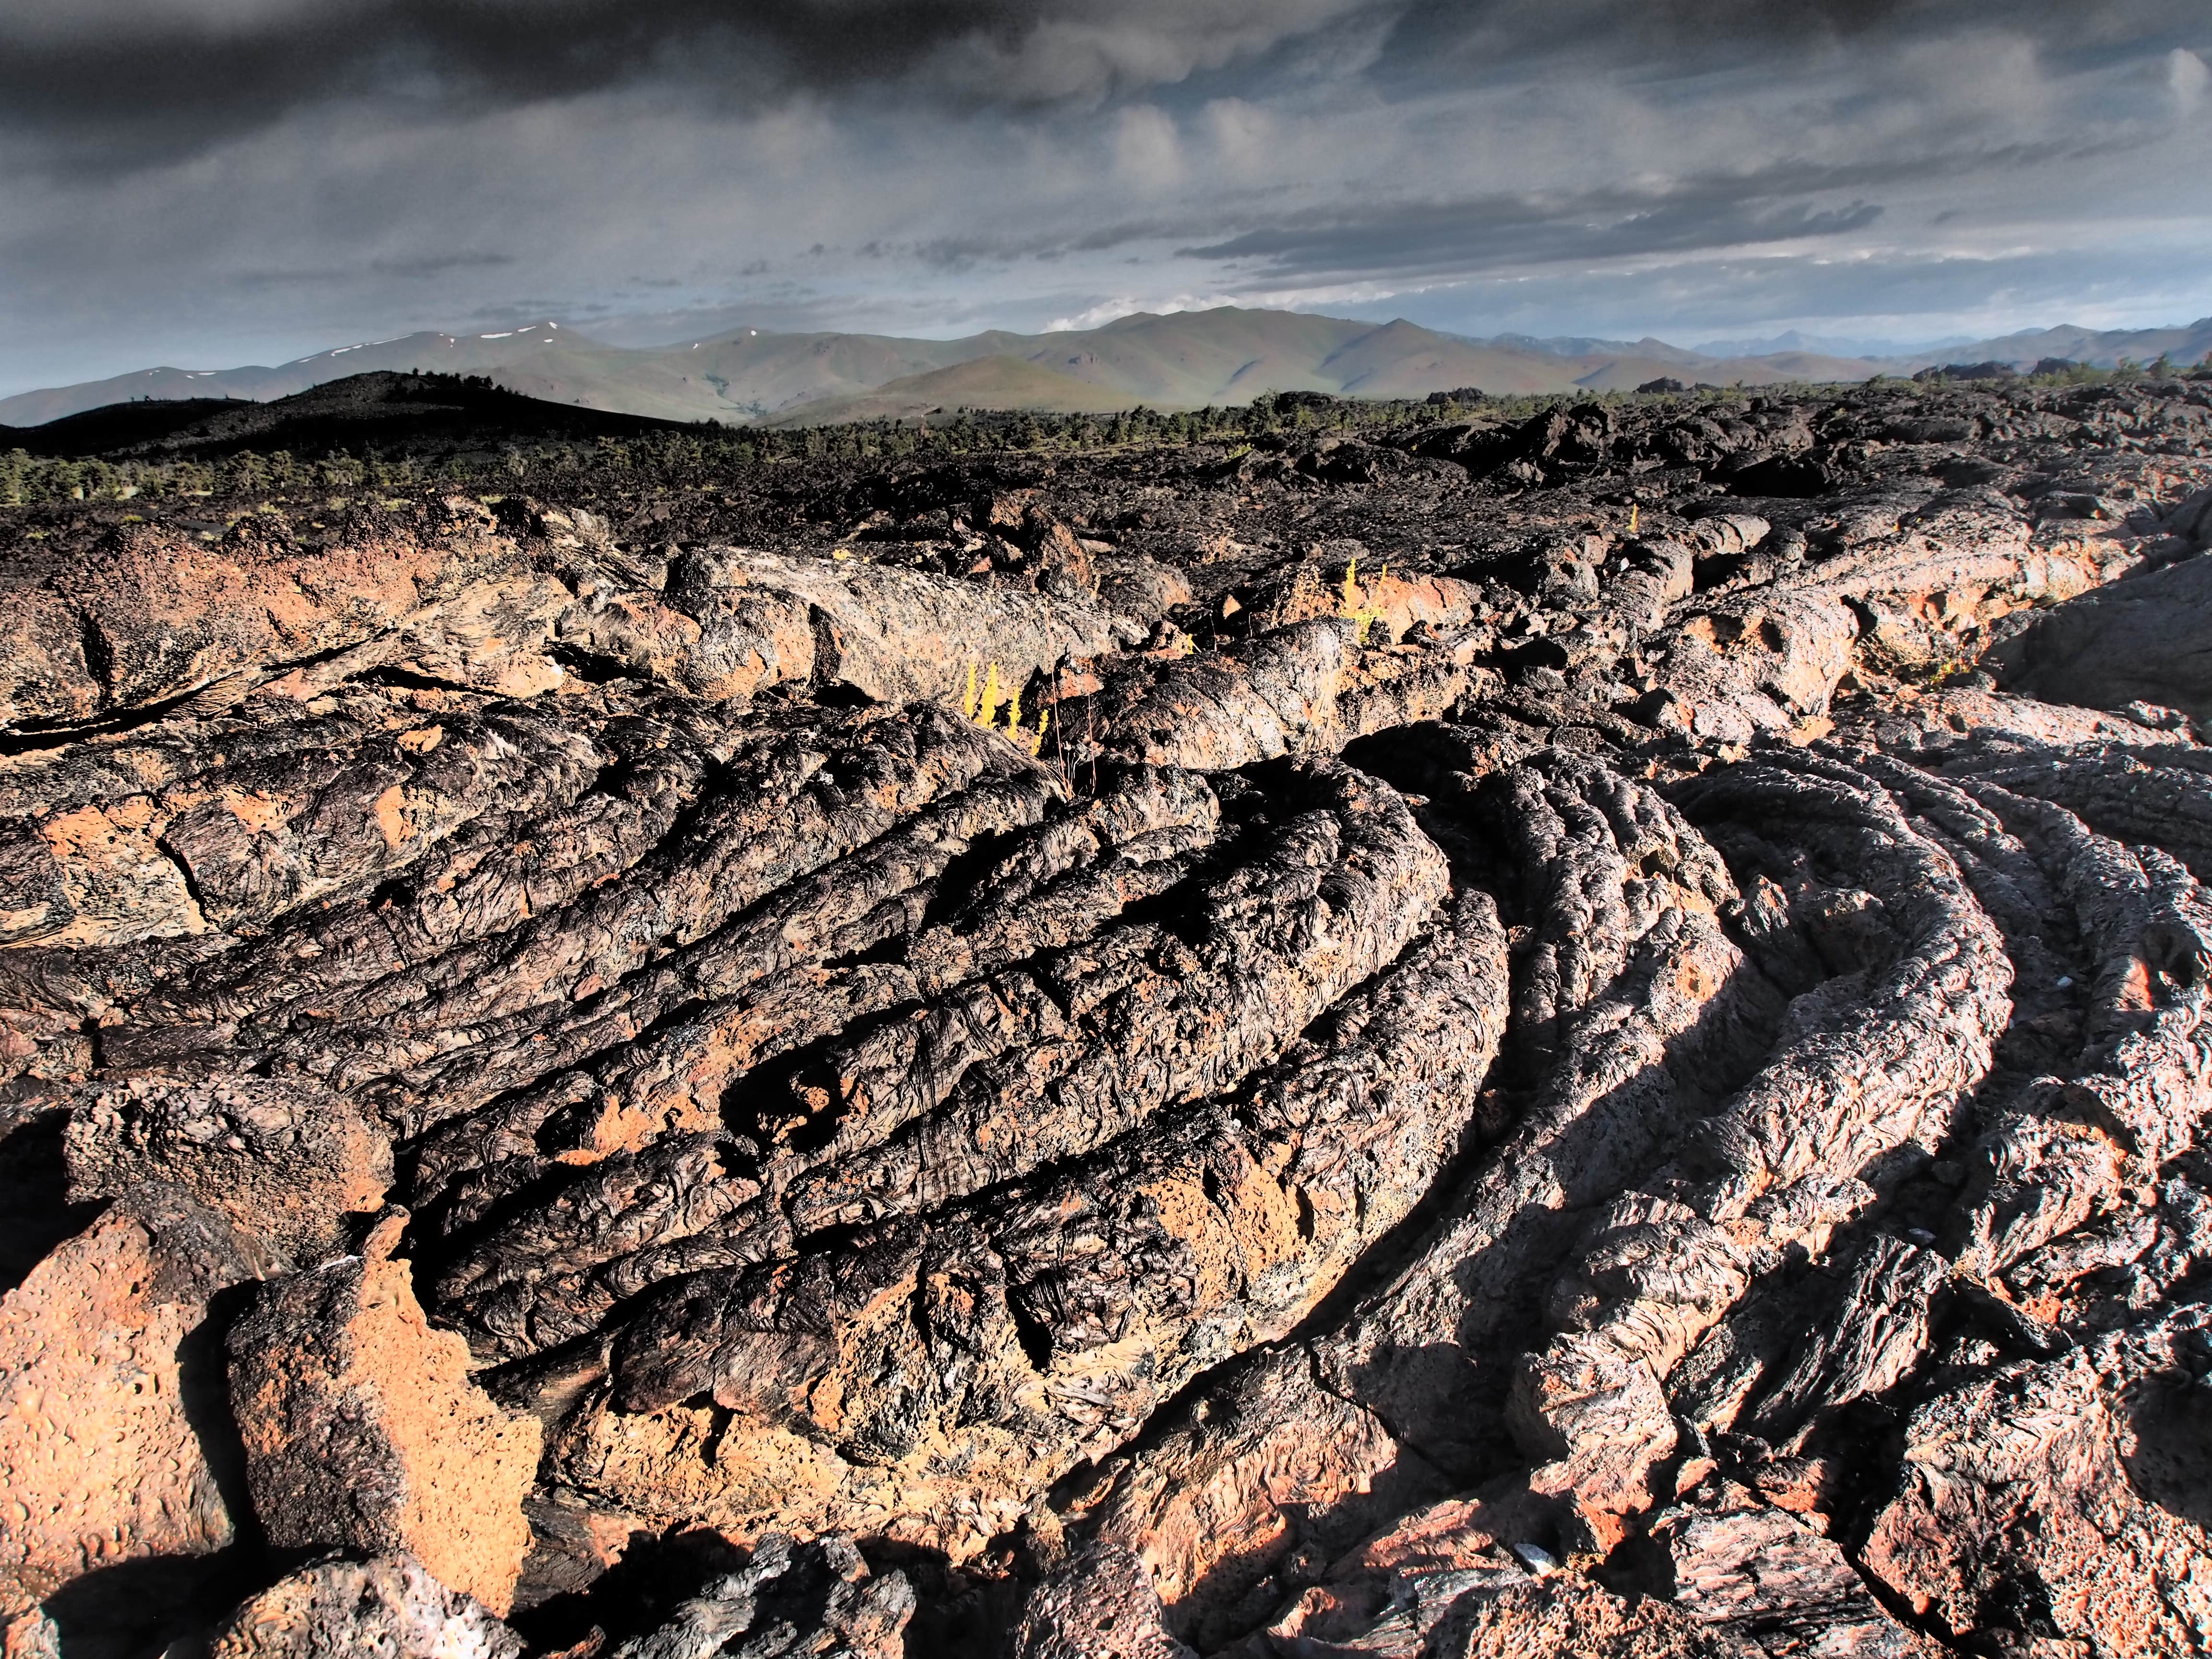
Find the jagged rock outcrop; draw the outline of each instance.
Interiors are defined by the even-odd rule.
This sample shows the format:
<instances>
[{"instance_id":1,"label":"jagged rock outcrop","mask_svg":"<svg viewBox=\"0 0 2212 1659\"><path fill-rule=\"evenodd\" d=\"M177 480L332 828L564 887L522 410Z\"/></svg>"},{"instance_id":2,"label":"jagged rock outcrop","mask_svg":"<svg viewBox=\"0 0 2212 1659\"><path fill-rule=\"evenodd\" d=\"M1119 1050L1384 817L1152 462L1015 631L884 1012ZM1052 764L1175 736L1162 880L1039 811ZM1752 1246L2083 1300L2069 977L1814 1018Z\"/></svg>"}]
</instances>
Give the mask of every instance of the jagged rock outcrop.
<instances>
[{"instance_id":1,"label":"jagged rock outcrop","mask_svg":"<svg viewBox=\"0 0 2212 1659\"><path fill-rule=\"evenodd\" d=\"M2127 1431L2113 1400L2145 1360L2131 1352L2200 1335L2206 1324L2200 1307L2182 1319L2039 1363L2014 1364L1933 1398L1911 1415L1895 1492L1875 1516L1863 1551L1869 1573L1941 1632L1956 1637L1989 1629L2023 1641L2069 1639L2100 1653L2182 1652L2202 1647L2212 1628L2212 1547L2199 1504L2192 1519L2144 1498L2121 1462Z\"/></svg>"},{"instance_id":2,"label":"jagged rock outcrop","mask_svg":"<svg viewBox=\"0 0 2212 1659\"><path fill-rule=\"evenodd\" d=\"M431 1659L431 1656L469 1656L469 1659L522 1659L524 1642L471 1597L443 1586L412 1555L396 1553L357 1559L337 1556L300 1570L244 1602L218 1628L208 1650L210 1659L315 1659L346 1653L391 1655L396 1659Z\"/></svg>"},{"instance_id":3,"label":"jagged rock outcrop","mask_svg":"<svg viewBox=\"0 0 2212 1659\"><path fill-rule=\"evenodd\" d=\"M653 1631L625 1639L611 1650L612 1659L799 1659L799 1656L836 1655L841 1659L902 1659L903 1632L915 1608L915 1593L898 1571L872 1572L849 1540L835 1536L799 1544L781 1534L763 1536L741 1568L717 1577Z\"/></svg>"},{"instance_id":4,"label":"jagged rock outcrop","mask_svg":"<svg viewBox=\"0 0 2212 1659\"><path fill-rule=\"evenodd\" d=\"M85 502L18 550L15 639L0 671L0 1447L18 1510L0 1516L10 1643L67 1643L118 1561L202 1572L200 1600L149 1606L149 1634L243 1656L364 1646L631 1656L938 1653L1702 1656L2185 1652L2212 1641L2212 1462L2203 1455L2212 1264L2212 750L2202 742L2203 382L2050 388L1996 382L1615 403L1214 449L781 467L661 501L362 502L305 530L258 510L204 535L161 501L128 526Z\"/></svg>"},{"instance_id":5,"label":"jagged rock outcrop","mask_svg":"<svg viewBox=\"0 0 2212 1659\"><path fill-rule=\"evenodd\" d=\"M182 1083L136 1078L118 1089L94 1091L73 1112L64 1137L70 1199L82 1201L113 1197L143 1182L159 1182L183 1188L231 1220L282 1259L310 1263L347 1243L346 1217L374 1212L392 1183L390 1143L351 1101L300 1081L238 1077Z\"/></svg>"},{"instance_id":6,"label":"jagged rock outcrop","mask_svg":"<svg viewBox=\"0 0 2212 1659\"><path fill-rule=\"evenodd\" d=\"M1470 691L1498 684L1494 672L1473 665L1485 642L1479 636L1451 635L1410 647L1366 643L1366 618L1329 617L1289 626L1202 657L1164 652L1159 663L1141 662L1114 675L1107 690L1057 708L1064 744L1079 766L1107 756L1209 770L1229 769L1290 753L1334 753L1353 738L1443 714Z\"/></svg>"},{"instance_id":7,"label":"jagged rock outcrop","mask_svg":"<svg viewBox=\"0 0 2212 1659\"><path fill-rule=\"evenodd\" d=\"M1429 1639L1432 1651L1455 1659L1521 1659L1521 1656L1574 1650L1595 1659L1751 1659L1759 1650L1721 1628L1708 1627L1655 1598L1625 1600L1586 1580L1561 1576L1515 1586L1492 1595L1478 1593L1462 1596L1449 1605Z\"/></svg>"},{"instance_id":8,"label":"jagged rock outcrop","mask_svg":"<svg viewBox=\"0 0 2212 1659\"><path fill-rule=\"evenodd\" d=\"M254 1242L179 1189L142 1186L122 1196L85 1231L61 1245L0 1301L0 1486L7 1493L0 1532L0 1613L16 1615L84 1575L150 1559L215 1554L238 1536L234 1454L220 1432L222 1388L210 1329L210 1303L266 1269Z\"/></svg>"},{"instance_id":9,"label":"jagged rock outcrop","mask_svg":"<svg viewBox=\"0 0 2212 1659\"><path fill-rule=\"evenodd\" d=\"M1158 1591L1145 1563L1128 1549L1110 1546L1095 1547L1029 1595L1011 1648L1018 1659L1192 1659L1193 1650L1165 1632Z\"/></svg>"},{"instance_id":10,"label":"jagged rock outcrop","mask_svg":"<svg viewBox=\"0 0 2212 1659\"><path fill-rule=\"evenodd\" d=\"M280 1549L336 1546L382 1554L404 1553L451 1588L499 1613L507 1612L530 1538L520 1504L533 1480L542 1432L534 1419L506 1417L465 1376L465 1348L457 1337L431 1328L413 1294L407 1264L389 1259L403 1215L381 1222L362 1252L266 1285L228 1334L230 1402L245 1445L246 1480L270 1541Z\"/></svg>"},{"instance_id":11,"label":"jagged rock outcrop","mask_svg":"<svg viewBox=\"0 0 2212 1659\"><path fill-rule=\"evenodd\" d=\"M35 1607L17 1615L0 1627L0 1654L9 1659L60 1659L60 1639L58 1629L50 1616Z\"/></svg>"},{"instance_id":12,"label":"jagged rock outcrop","mask_svg":"<svg viewBox=\"0 0 2212 1659\"><path fill-rule=\"evenodd\" d=\"M2122 709L2139 702L2172 708L2197 721L2212 721L2212 651L2205 625L2212 617L2212 565L2193 556L2108 589L2082 593L2038 617L2032 626L2007 643L1996 665L2002 684L2027 696L2094 708Z\"/></svg>"},{"instance_id":13,"label":"jagged rock outcrop","mask_svg":"<svg viewBox=\"0 0 2212 1659\"><path fill-rule=\"evenodd\" d=\"M1700 1621L1738 1633L1769 1654L1850 1655L1856 1659L1933 1659L1944 1650L1890 1614L1839 1547L1796 1516L1732 1483L1722 1483L1656 1517L1648 1536L1664 1553L1661 1593Z\"/></svg>"}]
</instances>

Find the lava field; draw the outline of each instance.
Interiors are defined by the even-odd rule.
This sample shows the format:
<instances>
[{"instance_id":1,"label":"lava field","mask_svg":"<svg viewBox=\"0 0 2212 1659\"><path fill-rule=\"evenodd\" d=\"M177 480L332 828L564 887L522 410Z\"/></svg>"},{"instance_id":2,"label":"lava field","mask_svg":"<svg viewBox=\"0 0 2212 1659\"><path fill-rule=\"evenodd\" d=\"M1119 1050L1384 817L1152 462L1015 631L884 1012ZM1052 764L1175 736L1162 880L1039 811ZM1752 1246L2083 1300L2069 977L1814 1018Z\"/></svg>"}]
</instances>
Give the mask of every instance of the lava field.
<instances>
[{"instance_id":1,"label":"lava field","mask_svg":"<svg viewBox=\"0 0 2212 1659\"><path fill-rule=\"evenodd\" d=\"M569 474L336 499L81 501L0 511L0 1613L8 1656L319 1654L1047 1659L2166 1656L2212 1645L2212 382L2197 377L1630 398L1214 441L764 464L656 493Z\"/></svg>"}]
</instances>

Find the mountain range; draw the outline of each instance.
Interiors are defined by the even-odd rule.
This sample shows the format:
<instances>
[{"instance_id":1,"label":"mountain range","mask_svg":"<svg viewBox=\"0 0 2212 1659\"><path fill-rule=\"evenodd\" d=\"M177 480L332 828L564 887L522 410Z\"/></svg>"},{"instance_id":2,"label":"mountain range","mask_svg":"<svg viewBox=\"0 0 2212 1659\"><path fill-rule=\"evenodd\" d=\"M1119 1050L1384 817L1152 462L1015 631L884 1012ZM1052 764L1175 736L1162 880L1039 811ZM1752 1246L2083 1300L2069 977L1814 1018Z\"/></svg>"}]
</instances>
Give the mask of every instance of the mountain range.
<instances>
[{"instance_id":1,"label":"mountain range","mask_svg":"<svg viewBox=\"0 0 2212 1659\"><path fill-rule=\"evenodd\" d=\"M522 395L596 410L674 421L812 424L968 408L1101 412L1141 404L1161 410L1237 404L1273 391L1313 391L1352 397L1402 398L1474 386L1494 394L1632 389L1656 378L1741 385L1856 380L1950 362L2002 361L2027 365L2049 356L2109 366L2124 357L2195 362L2212 349L2212 318L2173 329L2100 331L2066 326L1956 344L1933 353L1880 357L1833 355L1796 336L1732 343L1778 349L1733 353L1686 349L1656 339L1463 337L1399 319L1382 324L1280 311L1221 307L1207 311L1132 314L1093 329L1022 335L997 330L947 341L837 332L777 333L742 327L706 338L645 348L607 345L551 320L481 334L417 333L337 348L273 367L191 370L167 367L0 398L0 424L31 427L94 408L144 399L270 399L368 370L421 370L478 374Z\"/></svg>"}]
</instances>

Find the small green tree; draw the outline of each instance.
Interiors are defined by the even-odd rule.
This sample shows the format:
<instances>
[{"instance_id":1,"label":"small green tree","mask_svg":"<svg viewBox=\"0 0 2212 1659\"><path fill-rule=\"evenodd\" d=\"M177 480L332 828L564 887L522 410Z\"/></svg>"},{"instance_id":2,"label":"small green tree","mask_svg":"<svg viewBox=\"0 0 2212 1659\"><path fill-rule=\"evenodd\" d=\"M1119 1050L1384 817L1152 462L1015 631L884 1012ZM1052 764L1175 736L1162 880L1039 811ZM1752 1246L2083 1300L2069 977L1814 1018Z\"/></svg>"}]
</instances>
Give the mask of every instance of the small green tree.
<instances>
[{"instance_id":1,"label":"small green tree","mask_svg":"<svg viewBox=\"0 0 2212 1659\"><path fill-rule=\"evenodd\" d=\"M321 490L337 493L347 493L359 488L365 478L367 470L363 464L342 449L316 463L314 472L316 487Z\"/></svg>"}]
</instances>

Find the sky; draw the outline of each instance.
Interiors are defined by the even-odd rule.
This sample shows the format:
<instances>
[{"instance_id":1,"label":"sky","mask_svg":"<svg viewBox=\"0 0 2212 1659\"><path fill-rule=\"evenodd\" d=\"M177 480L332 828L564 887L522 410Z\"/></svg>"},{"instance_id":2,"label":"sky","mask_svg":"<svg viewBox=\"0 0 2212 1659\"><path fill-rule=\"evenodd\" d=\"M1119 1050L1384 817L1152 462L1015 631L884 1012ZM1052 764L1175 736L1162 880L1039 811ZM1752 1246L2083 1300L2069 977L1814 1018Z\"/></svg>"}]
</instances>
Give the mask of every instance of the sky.
<instances>
[{"instance_id":1,"label":"sky","mask_svg":"<svg viewBox=\"0 0 2212 1659\"><path fill-rule=\"evenodd\" d=\"M2201 0L12 0L0 10L0 394L155 366L232 367L423 328L484 331L548 317L616 343L662 343L734 326L933 335L1092 325L1132 312L1239 304L1413 321L1455 332L1741 340L1793 329L1832 340L1914 343L2066 322L2106 327L2174 324L2212 313L2212 6Z\"/></svg>"}]
</instances>

